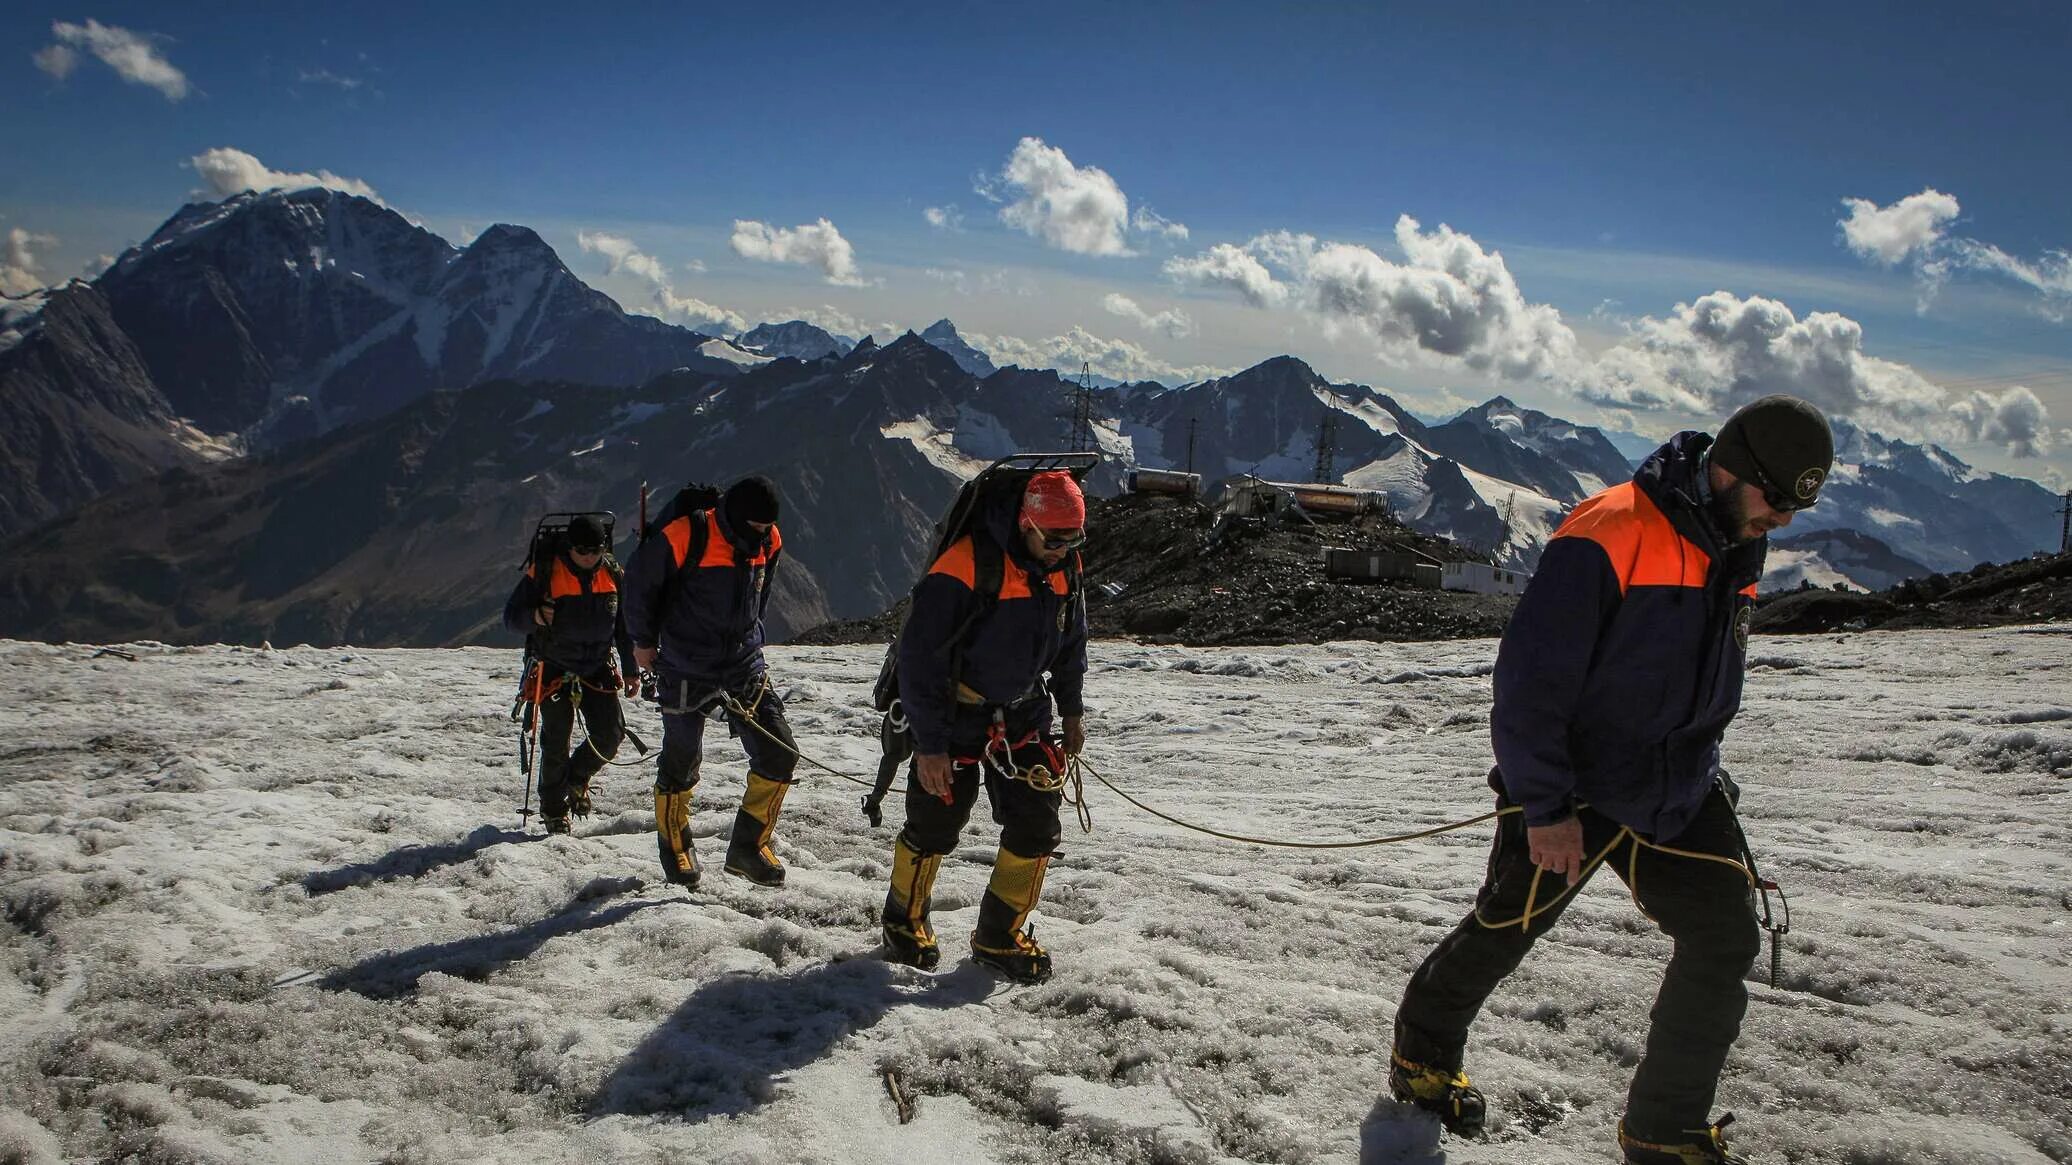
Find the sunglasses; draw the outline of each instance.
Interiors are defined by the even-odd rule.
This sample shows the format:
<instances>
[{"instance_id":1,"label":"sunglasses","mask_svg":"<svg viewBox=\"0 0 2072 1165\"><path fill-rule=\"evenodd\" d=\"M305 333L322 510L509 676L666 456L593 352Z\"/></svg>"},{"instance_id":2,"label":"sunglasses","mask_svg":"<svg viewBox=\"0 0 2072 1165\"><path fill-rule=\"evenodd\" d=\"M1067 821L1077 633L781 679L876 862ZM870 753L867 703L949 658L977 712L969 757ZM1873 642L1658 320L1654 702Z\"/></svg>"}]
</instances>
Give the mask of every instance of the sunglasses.
<instances>
[{"instance_id":1,"label":"sunglasses","mask_svg":"<svg viewBox=\"0 0 2072 1165\"><path fill-rule=\"evenodd\" d=\"M601 554L604 548L600 546L570 546L570 553L576 555L582 555Z\"/></svg>"},{"instance_id":2,"label":"sunglasses","mask_svg":"<svg viewBox=\"0 0 2072 1165\"><path fill-rule=\"evenodd\" d=\"M1077 549L1086 543L1086 533L1084 528L1066 533L1058 534L1040 530L1041 543L1045 550Z\"/></svg>"},{"instance_id":3,"label":"sunglasses","mask_svg":"<svg viewBox=\"0 0 2072 1165\"><path fill-rule=\"evenodd\" d=\"M1767 506L1775 512L1793 512L1809 508L1819 499L1802 501L1778 488L1763 469L1750 458L1755 480L1750 483L1757 487Z\"/></svg>"}]
</instances>

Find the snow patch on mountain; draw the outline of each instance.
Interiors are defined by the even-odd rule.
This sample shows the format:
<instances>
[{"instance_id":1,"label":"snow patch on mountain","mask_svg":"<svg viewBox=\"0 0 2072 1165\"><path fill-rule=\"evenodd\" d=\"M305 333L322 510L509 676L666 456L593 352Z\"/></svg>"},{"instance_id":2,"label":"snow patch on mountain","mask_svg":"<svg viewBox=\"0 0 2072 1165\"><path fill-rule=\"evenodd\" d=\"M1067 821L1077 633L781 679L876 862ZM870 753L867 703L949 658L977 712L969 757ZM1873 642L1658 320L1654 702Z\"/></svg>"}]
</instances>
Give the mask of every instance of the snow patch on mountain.
<instances>
[{"instance_id":1,"label":"snow patch on mountain","mask_svg":"<svg viewBox=\"0 0 2072 1165\"><path fill-rule=\"evenodd\" d=\"M961 481L969 481L990 465L990 460L969 455L960 448L955 435L941 430L924 418L917 417L909 420L885 425L880 429L881 435L889 439L908 441L931 464Z\"/></svg>"},{"instance_id":2,"label":"snow patch on mountain","mask_svg":"<svg viewBox=\"0 0 2072 1165\"><path fill-rule=\"evenodd\" d=\"M773 362L775 357L747 350L725 339L713 339L700 346L699 350L702 355L734 364L745 369L756 367Z\"/></svg>"}]
</instances>

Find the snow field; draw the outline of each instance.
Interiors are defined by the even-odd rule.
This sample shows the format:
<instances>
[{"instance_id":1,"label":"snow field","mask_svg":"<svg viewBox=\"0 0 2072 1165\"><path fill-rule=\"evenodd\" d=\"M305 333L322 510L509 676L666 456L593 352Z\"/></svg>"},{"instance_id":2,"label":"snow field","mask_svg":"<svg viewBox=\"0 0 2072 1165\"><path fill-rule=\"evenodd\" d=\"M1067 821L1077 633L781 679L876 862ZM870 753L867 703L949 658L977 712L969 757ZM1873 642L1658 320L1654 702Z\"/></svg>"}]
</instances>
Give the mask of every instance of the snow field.
<instances>
[{"instance_id":1,"label":"snow field","mask_svg":"<svg viewBox=\"0 0 2072 1165\"><path fill-rule=\"evenodd\" d=\"M718 872L743 773L739 747L713 724L693 824L707 879L692 894L658 881L647 764L606 770L595 815L571 838L518 834L512 652L134 647L134 663L76 645L0 644L0 672L20 693L0 722L0 1160L820 1162L1603 1162L1668 947L1611 876L1599 876L1483 1013L1467 1057L1496 1114L1488 1141L1459 1143L1382 1094L1394 1005L1412 969L1469 905L1487 853L1488 825L1383 848L1295 850L1225 842L1144 815L1089 779L1095 832L1067 828L1036 922L1059 975L1041 988L1010 988L960 958L997 838L983 804L937 885L945 970L929 977L873 957L898 807L873 831L855 808L863 790L803 765L779 832L791 882L773 893ZM1752 652L1748 705L1726 748L1757 857L1792 897L1779 986L1759 960L1748 1018L1720 1093L1756 1161L1860 1165L2072 1161L2072 817L2072 627L1760 639ZM1104 776L1163 811L1233 833L1294 840L1357 839L1430 827L1486 812L1490 641L1207 650L1095 644L1089 758ZM770 653L802 749L859 776L876 766L872 648L786 648ZM919 1101L902 1126L882 1080L889 1069ZM634 728L657 747L659 718L638 712Z\"/></svg>"}]
</instances>

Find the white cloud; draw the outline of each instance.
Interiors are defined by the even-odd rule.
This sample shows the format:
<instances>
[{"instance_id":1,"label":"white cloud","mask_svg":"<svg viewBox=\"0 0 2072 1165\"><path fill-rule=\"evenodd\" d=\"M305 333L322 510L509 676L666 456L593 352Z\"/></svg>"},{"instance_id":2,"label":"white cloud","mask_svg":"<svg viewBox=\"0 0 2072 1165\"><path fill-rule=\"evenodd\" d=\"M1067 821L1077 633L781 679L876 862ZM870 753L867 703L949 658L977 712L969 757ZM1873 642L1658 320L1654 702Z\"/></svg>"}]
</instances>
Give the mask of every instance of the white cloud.
<instances>
[{"instance_id":1,"label":"white cloud","mask_svg":"<svg viewBox=\"0 0 2072 1165\"><path fill-rule=\"evenodd\" d=\"M1306 258L1302 292L1304 306L1328 328L1346 323L1379 341L1383 354L1402 360L1434 357L1458 361L1471 369L1516 378L1546 375L1570 363L1577 349L1574 335L1552 306L1527 303L1499 253L1484 251L1472 238L1442 225L1428 235L1406 214L1396 224L1396 238L1409 262L1394 264L1366 247L1340 243L1325 244L1308 255L1306 246L1295 249Z\"/></svg>"},{"instance_id":2,"label":"white cloud","mask_svg":"<svg viewBox=\"0 0 2072 1165\"><path fill-rule=\"evenodd\" d=\"M1034 137L1023 137L998 176L999 186L1009 189L1015 199L998 212L1001 220L1061 250L1088 255L1125 256L1132 254L1125 241L1129 215L1128 200L1112 177L1097 167L1075 167L1064 152Z\"/></svg>"},{"instance_id":3,"label":"white cloud","mask_svg":"<svg viewBox=\"0 0 2072 1165\"><path fill-rule=\"evenodd\" d=\"M1032 342L1014 336L964 333L965 339L1002 366L1013 365L1031 369L1050 368L1075 374L1083 362L1101 376L1123 381L1157 380L1170 385L1197 381L1227 374L1231 370L1205 366L1178 366L1158 358L1140 346L1125 340L1100 338L1075 325L1068 333Z\"/></svg>"},{"instance_id":4,"label":"white cloud","mask_svg":"<svg viewBox=\"0 0 2072 1165\"><path fill-rule=\"evenodd\" d=\"M1132 299L1119 293L1109 293L1102 301L1104 309L1110 313L1131 320L1147 330L1159 332L1175 339L1186 338L1194 333L1195 325L1190 316L1180 309L1170 309L1153 314L1144 309Z\"/></svg>"},{"instance_id":5,"label":"white cloud","mask_svg":"<svg viewBox=\"0 0 2072 1165\"><path fill-rule=\"evenodd\" d=\"M678 297L667 284L655 288L652 302L653 310L643 310L639 305L629 309L689 327L709 335L720 333L735 335L747 330L749 326L743 316L730 310L693 297Z\"/></svg>"},{"instance_id":6,"label":"white cloud","mask_svg":"<svg viewBox=\"0 0 2072 1165\"><path fill-rule=\"evenodd\" d=\"M80 58L76 51L61 43L53 43L31 55L38 68L57 80L65 80L76 68Z\"/></svg>"},{"instance_id":7,"label":"white cloud","mask_svg":"<svg viewBox=\"0 0 2072 1165\"><path fill-rule=\"evenodd\" d=\"M822 218L816 222L788 229L776 228L755 220L736 220L730 244L736 254L755 260L819 267L828 283L845 286L865 286L869 283L858 274L852 246L828 219Z\"/></svg>"},{"instance_id":8,"label":"white cloud","mask_svg":"<svg viewBox=\"0 0 2072 1165\"><path fill-rule=\"evenodd\" d=\"M321 84L332 85L348 92L358 89L364 83L362 79L335 73L325 67L312 70L299 70L298 81L307 84Z\"/></svg>"},{"instance_id":9,"label":"white cloud","mask_svg":"<svg viewBox=\"0 0 2072 1165\"><path fill-rule=\"evenodd\" d=\"M577 230L577 243L584 252L598 254L606 258L606 275L623 272L647 281L653 290L650 304L633 304L628 310L688 326L708 334L723 331L731 335L745 331L749 325L739 313L694 297L677 295L668 277L665 266L657 259L639 250L634 240L617 234Z\"/></svg>"},{"instance_id":10,"label":"white cloud","mask_svg":"<svg viewBox=\"0 0 2072 1165\"><path fill-rule=\"evenodd\" d=\"M948 285L961 295L970 295L970 289L967 273L960 269L923 268L923 275L928 278Z\"/></svg>"},{"instance_id":11,"label":"white cloud","mask_svg":"<svg viewBox=\"0 0 2072 1165\"><path fill-rule=\"evenodd\" d=\"M684 262L683 267L688 273L701 274L707 272L707 265L701 260L694 259Z\"/></svg>"},{"instance_id":12,"label":"white cloud","mask_svg":"<svg viewBox=\"0 0 2072 1165\"><path fill-rule=\"evenodd\" d=\"M868 335L880 343L885 343L908 330L890 321L880 321L874 324L854 316L831 305L822 305L816 308L788 308L771 317L772 322L802 320L834 335L860 340Z\"/></svg>"},{"instance_id":13,"label":"white cloud","mask_svg":"<svg viewBox=\"0 0 2072 1165\"><path fill-rule=\"evenodd\" d=\"M96 256L83 265L81 271L81 277L91 280L96 279L116 262L116 257L112 255L103 253Z\"/></svg>"},{"instance_id":14,"label":"white cloud","mask_svg":"<svg viewBox=\"0 0 2072 1165\"><path fill-rule=\"evenodd\" d=\"M1167 219L1146 206L1139 206L1132 215L1131 224L1136 231L1153 234L1158 234L1175 241L1187 241L1191 235L1189 229L1186 225Z\"/></svg>"},{"instance_id":15,"label":"white cloud","mask_svg":"<svg viewBox=\"0 0 2072 1165\"><path fill-rule=\"evenodd\" d=\"M1841 222L1847 244L1857 256L1890 267L1910 258L1921 287L1919 310L1926 313L1941 284L1958 271L1971 271L2010 279L2040 294L2043 313L2060 322L2072 316L2072 255L2063 249L2051 249L2034 262L2014 256L1994 245L1972 238L1948 236L1947 227L1961 212L1956 197L1929 188L1883 208L1865 199L1844 198L1850 216Z\"/></svg>"},{"instance_id":16,"label":"white cloud","mask_svg":"<svg viewBox=\"0 0 2072 1165\"><path fill-rule=\"evenodd\" d=\"M590 232L579 230L576 235L579 246L584 252L603 255L607 261L607 275L616 274L623 270L647 280L655 285L665 285L668 281L664 266L656 259L638 250L637 245L629 238L602 232Z\"/></svg>"},{"instance_id":17,"label":"white cloud","mask_svg":"<svg viewBox=\"0 0 2072 1165\"><path fill-rule=\"evenodd\" d=\"M155 45L145 36L117 26L104 25L90 19L83 24L54 22L51 30L57 42L33 56L37 65L50 75L61 80L78 65L77 49L83 49L104 63L126 82L152 87L171 101L182 100L191 89L185 75L161 55Z\"/></svg>"},{"instance_id":18,"label":"white cloud","mask_svg":"<svg viewBox=\"0 0 2072 1165\"><path fill-rule=\"evenodd\" d=\"M2011 456L2027 458L2044 456L2051 452L2054 442L2047 408L2026 386L2016 386L1996 395L1983 391L1975 391L1951 405L1951 414L1971 429L1977 440L1986 443L2003 445ZM2056 444L2065 441L2071 434L2061 430L2056 436Z\"/></svg>"},{"instance_id":19,"label":"white cloud","mask_svg":"<svg viewBox=\"0 0 2072 1165\"><path fill-rule=\"evenodd\" d=\"M924 218L929 225L940 230L951 231L961 231L963 217L955 203L940 207L926 207L923 212Z\"/></svg>"},{"instance_id":20,"label":"white cloud","mask_svg":"<svg viewBox=\"0 0 2072 1165\"><path fill-rule=\"evenodd\" d=\"M1981 442L2002 445L2015 457L2036 457L2053 447L2047 409L2026 386L1997 393L1977 392L1956 400L1912 367L1866 354L1861 324L1837 313L1815 312L1800 320L1783 302L1719 291L1679 306L1666 318L1646 317L1633 324L1628 338L1573 373L1572 389L1589 401L1614 407L1720 417L1758 397L1782 391L1809 401L1826 413L1889 435L1949 443Z\"/></svg>"},{"instance_id":21,"label":"white cloud","mask_svg":"<svg viewBox=\"0 0 2072 1165\"><path fill-rule=\"evenodd\" d=\"M1866 199L1846 198L1842 201L1850 213L1840 222L1848 247L1859 256L1891 267L1915 253L1927 251L1942 238L1947 225L1958 217L1960 209L1957 198L1929 188L1882 208Z\"/></svg>"},{"instance_id":22,"label":"white cloud","mask_svg":"<svg viewBox=\"0 0 2072 1165\"><path fill-rule=\"evenodd\" d=\"M9 228L0 247L0 292L12 295L24 295L45 286L46 281L39 269L39 261L31 248L54 246L59 241L51 236L32 232L20 227Z\"/></svg>"},{"instance_id":23,"label":"white cloud","mask_svg":"<svg viewBox=\"0 0 2072 1165\"><path fill-rule=\"evenodd\" d=\"M1276 280L1264 265L1247 250L1228 243L1218 243L1200 255L1190 258L1173 258L1166 261L1162 269L1168 277L1178 282L1236 291L1255 307L1265 308L1279 306L1287 302L1290 296L1290 289Z\"/></svg>"},{"instance_id":24,"label":"white cloud","mask_svg":"<svg viewBox=\"0 0 2072 1165\"><path fill-rule=\"evenodd\" d=\"M248 190L293 189L324 187L367 198L378 203L382 200L370 185L358 179L339 176L327 170L320 170L313 173L276 171L268 167L252 154L232 148L219 146L189 159L188 165L199 174L207 185L206 191L221 199Z\"/></svg>"}]
</instances>

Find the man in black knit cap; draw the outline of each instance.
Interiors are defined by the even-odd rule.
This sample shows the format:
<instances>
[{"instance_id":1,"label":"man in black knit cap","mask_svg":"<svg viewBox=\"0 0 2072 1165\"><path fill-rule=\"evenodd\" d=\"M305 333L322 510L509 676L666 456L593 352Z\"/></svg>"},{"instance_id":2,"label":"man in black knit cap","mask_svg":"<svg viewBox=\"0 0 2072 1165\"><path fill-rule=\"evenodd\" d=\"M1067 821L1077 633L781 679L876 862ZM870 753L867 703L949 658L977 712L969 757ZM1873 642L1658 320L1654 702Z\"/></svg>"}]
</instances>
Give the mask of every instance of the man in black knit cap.
<instances>
[{"instance_id":1,"label":"man in black knit cap","mask_svg":"<svg viewBox=\"0 0 2072 1165\"><path fill-rule=\"evenodd\" d=\"M628 564L625 618L637 666L657 673L665 728L655 793L659 855L667 879L694 888L700 877L689 826L692 792L699 778L706 713L721 707L750 760L745 793L734 820L724 871L768 887L783 884L786 870L772 848L780 807L793 779L796 758L781 699L768 682L763 654L763 617L783 542L776 524L781 506L774 484L763 476L750 476L729 487L718 506L678 516L642 543Z\"/></svg>"},{"instance_id":2,"label":"man in black knit cap","mask_svg":"<svg viewBox=\"0 0 2072 1165\"><path fill-rule=\"evenodd\" d=\"M1395 1098L1433 1112L1456 1134L1480 1131L1486 1104L1462 1069L1470 1022L1599 865L1609 865L1674 944L1616 1136L1629 1165L1746 1165L1722 1136L1732 1115L1710 1120L1719 1078L1747 1005L1744 979L1760 947L1745 848L1734 812L1738 789L1720 766L1720 741L1740 706L1748 635L1769 534L1816 502L1834 458L1831 431L1819 411L1805 401L1777 394L1750 402L1725 422L1716 438L1681 432L1646 460L1632 479L1579 503L1552 538L1500 644L1494 674L1492 785L1502 814L1475 907L1429 955L1410 981L1396 1018L1390 1085Z\"/></svg>"},{"instance_id":3,"label":"man in black knit cap","mask_svg":"<svg viewBox=\"0 0 2072 1165\"><path fill-rule=\"evenodd\" d=\"M524 681L523 698L538 703L541 812L549 834L568 834L572 818L591 814L590 781L615 754L624 733L619 697L620 685L634 676L631 648L619 615L621 569L612 557L603 526L591 515L581 513L568 522L564 546L545 562L529 561L507 601L503 620L508 629L529 636L535 665ZM583 743L571 753L573 728L579 710L586 730Z\"/></svg>"}]
</instances>

